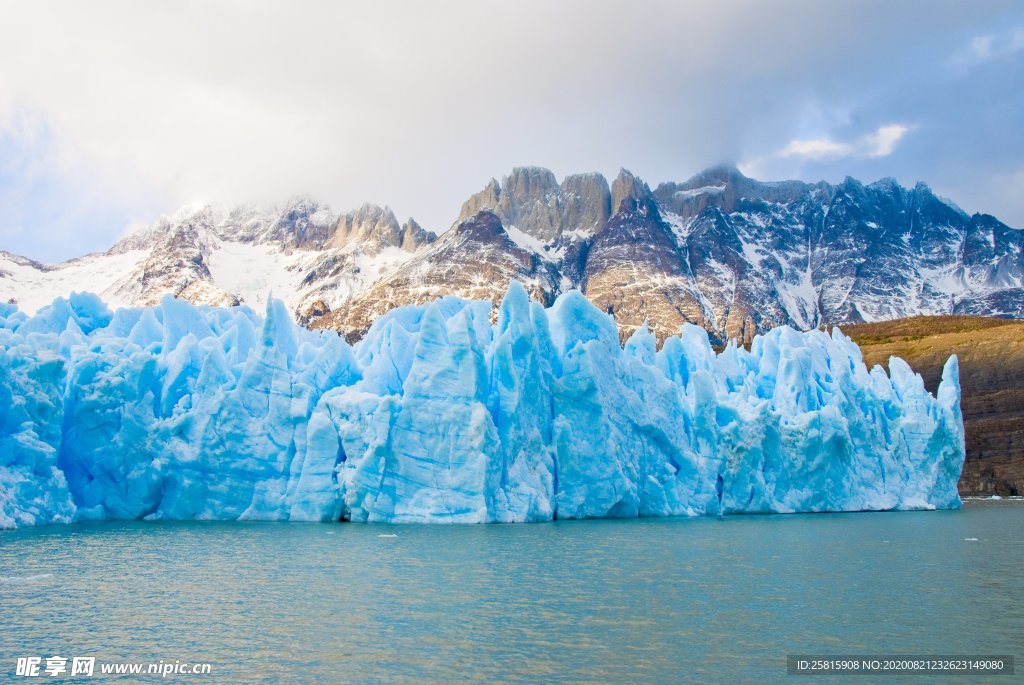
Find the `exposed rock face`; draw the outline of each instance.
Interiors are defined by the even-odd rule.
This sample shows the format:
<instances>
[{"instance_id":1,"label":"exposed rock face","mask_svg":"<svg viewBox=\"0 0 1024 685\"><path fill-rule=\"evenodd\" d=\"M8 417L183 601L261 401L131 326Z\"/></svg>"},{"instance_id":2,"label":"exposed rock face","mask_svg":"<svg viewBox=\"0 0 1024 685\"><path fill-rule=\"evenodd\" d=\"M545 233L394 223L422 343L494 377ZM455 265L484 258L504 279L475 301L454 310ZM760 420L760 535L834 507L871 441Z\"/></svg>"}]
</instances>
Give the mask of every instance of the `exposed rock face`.
<instances>
[{"instance_id":1,"label":"exposed rock face","mask_svg":"<svg viewBox=\"0 0 1024 685\"><path fill-rule=\"evenodd\" d=\"M154 243L149 254L139 266L113 286L111 295L144 306L156 305L165 294L170 293L176 297L197 304L208 304L212 306L234 306L240 303L236 296L221 289L214 284L204 256L208 249L201 235L204 228L208 228L211 217L210 213L201 213L184 222L173 226Z\"/></svg>"},{"instance_id":2,"label":"exposed rock face","mask_svg":"<svg viewBox=\"0 0 1024 685\"><path fill-rule=\"evenodd\" d=\"M412 218L402 227L390 208L383 208L367 203L358 209L343 215L338 218L333 235L330 240L330 246L339 248L352 244L360 245L367 254L376 255L384 248L395 247L411 252L421 245L431 242L433 235L421 228Z\"/></svg>"},{"instance_id":3,"label":"exposed rock face","mask_svg":"<svg viewBox=\"0 0 1024 685\"><path fill-rule=\"evenodd\" d=\"M335 225L335 218L328 207L304 197L292 201L261 235L257 233L247 235L251 241L276 242L288 248L322 249L332 237ZM227 226L242 224L258 231L261 225L258 213L251 208L241 208L235 210L225 223ZM221 236L230 239L233 235L227 234Z\"/></svg>"},{"instance_id":4,"label":"exposed rock face","mask_svg":"<svg viewBox=\"0 0 1024 685\"><path fill-rule=\"evenodd\" d=\"M616 212L623 210L623 202L628 199L635 201L626 207L630 207L637 201L646 201L652 197L650 187L627 170L621 169L619 174L613 182L611 189L611 197L612 209Z\"/></svg>"},{"instance_id":5,"label":"exposed rock face","mask_svg":"<svg viewBox=\"0 0 1024 685\"><path fill-rule=\"evenodd\" d=\"M311 325L314 329L331 329L343 332L351 339L359 337L367 330L374 319L397 306L412 303L419 304L450 295L498 303L507 291L507 284L514 280L523 283L533 298L549 304L558 290L558 272L553 266L513 242L494 213L484 210L452 229L394 273L380 280L348 302L346 306L313 321Z\"/></svg>"},{"instance_id":6,"label":"exposed rock face","mask_svg":"<svg viewBox=\"0 0 1024 685\"><path fill-rule=\"evenodd\" d=\"M591 233L599 229L609 218L613 206L607 181L602 175L594 173L568 175L561 185L561 196L562 204L561 219L562 233L570 232Z\"/></svg>"},{"instance_id":7,"label":"exposed rock face","mask_svg":"<svg viewBox=\"0 0 1024 685\"><path fill-rule=\"evenodd\" d=\"M677 333L683 322L691 321L707 327L706 313L687 261L679 252L670 227L661 218L646 186L635 191L622 192L618 212L594 238L590 246L583 275L582 290L598 307L614 316L623 339L647 321L652 331L661 339Z\"/></svg>"},{"instance_id":8,"label":"exposed rock face","mask_svg":"<svg viewBox=\"0 0 1024 685\"><path fill-rule=\"evenodd\" d=\"M1024 495L1024 323L1012 320L967 316L917 317L882 323L854 325L842 329L862 347L866 363L887 365L890 356L900 356L923 376L927 388L934 392L940 379L942 367L949 355L955 353L959 357L963 412L966 437L966 459L959 485L961 495Z\"/></svg>"},{"instance_id":9,"label":"exposed rock face","mask_svg":"<svg viewBox=\"0 0 1024 685\"><path fill-rule=\"evenodd\" d=\"M553 244L570 234L591 235L609 219L612 203L607 181L599 174L580 174L568 176L560 185L552 172L544 168L517 168L499 184L493 179L485 188L465 202L459 215L458 224L484 210L492 211L506 227L514 227L545 244Z\"/></svg>"},{"instance_id":10,"label":"exposed rock face","mask_svg":"<svg viewBox=\"0 0 1024 685\"><path fill-rule=\"evenodd\" d=\"M1020 266L1024 263L1024 231L1010 228L989 215L977 214L972 216L965 230L962 259L964 264L964 280L968 288L978 292L978 296L958 302L955 307L955 313L988 314L1005 317L1024 318L1024 277Z\"/></svg>"},{"instance_id":11,"label":"exposed rock face","mask_svg":"<svg viewBox=\"0 0 1024 685\"><path fill-rule=\"evenodd\" d=\"M400 245L402 249L408 252L412 252L422 246L433 242L436 238L435 234L423 228L413 219L409 218L403 226L402 236Z\"/></svg>"},{"instance_id":12,"label":"exposed rock face","mask_svg":"<svg viewBox=\"0 0 1024 685\"><path fill-rule=\"evenodd\" d=\"M737 211L737 203L744 198L756 198L762 201L777 204L792 204L805 195L816 190L828 190L829 186L825 183L809 184L797 181L761 182L748 178L732 166L722 165L704 171L681 183L661 183L655 192L659 202L664 208L684 219L688 219L698 215L709 206L718 206L726 215Z\"/></svg>"},{"instance_id":13,"label":"exposed rock face","mask_svg":"<svg viewBox=\"0 0 1024 685\"><path fill-rule=\"evenodd\" d=\"M307 305L299 309L296 314L297 321L300 325L307 326L313 321L327 315L330 311L329 305L322 300L318 299Z\"/></svg>"}]
</instances>

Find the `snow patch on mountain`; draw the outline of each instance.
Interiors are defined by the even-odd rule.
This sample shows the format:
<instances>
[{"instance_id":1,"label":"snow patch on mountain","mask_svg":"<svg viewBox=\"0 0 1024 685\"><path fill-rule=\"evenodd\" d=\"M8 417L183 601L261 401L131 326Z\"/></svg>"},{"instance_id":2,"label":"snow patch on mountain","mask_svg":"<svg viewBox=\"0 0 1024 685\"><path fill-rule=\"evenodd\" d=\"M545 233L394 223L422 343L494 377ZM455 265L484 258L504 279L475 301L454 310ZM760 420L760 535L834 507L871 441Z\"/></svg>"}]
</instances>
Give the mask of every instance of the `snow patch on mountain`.
<instances>
[{"instance_id":1,"label":"snow patch on mountain","mask_svg":"<svg viewBox=\"0 0 1024 685\"><path fill-rule=\"evenodd\" d=\"M263 307L271 297L282 300L292 308L298 304L299 294L297 274L304 265L308 267L316 258L316 254L303 251L296 251L289 255L272 245L220 241L207 258L213 281L224 290L237 294L242 301L255 307Z\"/></svg>"},{"instance_id":2,"label":"snow patch on mountain","mask_svg":"<svg viewBox=\"0 0 1024 685\"><path fill-rule=\"evenodd\" d=\"M514 226L506 226L505 230L509 237L516 245L525 250L534 253L548 261L557 263L564 257L565 251L564 247L554 248L535 237L522 231Z\"/></svg>"},{"instance_id":3,"label":"snow patch on mountain","mask_svg":"<svg viewBox=\"0 0 1024 685\"><path fill-rule=\"evenodd\" d=\"M73 291L88 291L102 294L107 302L114 307L129 306L131 302L111 292L112 286L127 273L137 268L148 255L148 251L141 249L115 254L92 254L53 266L44 266L0 252L0 298L3 302L14 303L24 312L32 314L58 297L69 297Z\"/></svg>"}]
</instances>

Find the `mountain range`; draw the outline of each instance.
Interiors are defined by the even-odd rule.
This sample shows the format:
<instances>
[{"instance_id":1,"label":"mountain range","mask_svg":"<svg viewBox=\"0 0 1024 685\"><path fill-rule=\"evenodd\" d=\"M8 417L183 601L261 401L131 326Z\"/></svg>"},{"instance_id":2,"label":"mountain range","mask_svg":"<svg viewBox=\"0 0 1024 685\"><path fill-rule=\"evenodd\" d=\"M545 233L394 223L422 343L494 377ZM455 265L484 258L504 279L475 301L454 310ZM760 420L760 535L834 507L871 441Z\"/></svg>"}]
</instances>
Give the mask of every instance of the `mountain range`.
<instances>
[{"instance_id":1,"label":"mountain range","mask_svg":"<svg viewBox=\"0 0 1024 685\"><path fill-rule=\"evenodd\" d=\"M888 178L868 184L849 178L840 183L758 182L727 165L706 170L683 182L665 182L653 189L625 169L610 183L599 173L567 175L560 183L551 170L519 167L466 200L451 228L437 235L410 219L402 224L389 208L367 205L340 215L311 198L297 198L278 208L188 206L121 240L110 249L51 266L0 251L0 297L30 312L73 290L97 292L112 306L153 304L167 293L196 304L263 306L269 296L282 299L298 321L313 328L337 330L351 340L363 335L376 317L394 307L450 295L498 301L511 279L522 282L534 298L547 304L563 292L576 288L615 319L624 338L646 321L659 340L678 331L684 320L701 325L720 343L732 338L747 343L755 334L785 323L799 329L887 320L916 315L961 314L1024 318L1024 233L986 214L968 214L921 183L909 189Z\"/></svg>"}]
</instances>

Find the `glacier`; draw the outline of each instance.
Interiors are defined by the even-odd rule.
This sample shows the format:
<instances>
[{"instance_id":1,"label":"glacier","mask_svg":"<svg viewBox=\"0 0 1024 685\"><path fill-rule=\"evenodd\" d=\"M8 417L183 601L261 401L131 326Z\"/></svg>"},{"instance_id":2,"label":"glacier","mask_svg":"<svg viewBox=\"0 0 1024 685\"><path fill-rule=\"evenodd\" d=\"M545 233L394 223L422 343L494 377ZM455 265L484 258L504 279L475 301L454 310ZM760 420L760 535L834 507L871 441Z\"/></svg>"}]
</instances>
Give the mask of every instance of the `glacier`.
<instances>
[{"instance_id":1,"label":"glacier","mask_svg":"<svg viewBox=\"0 0 1024 685\"><path fill-rule=\"evenodd\" d=\"M354 347L336 335L298 327L281 302L270 300L262 317L247 307L209 308L165 297L158 306L109 310L95 294L73 294L29 315L0 303L0 528L97 519L183 519L473 523L583 518L956 508L964 450L957 359L950 357L934 397L904 361L893 357L888 370L865 367L859 348L841 333L777 328L755 338L749 350L732 344L715 353L704 330L687 324L657 350L655 336L643 326L621 345L614 320L572 290L545 309L514 282L495 313L490 302L446 297L423 306L404 306L381 317Z\"/></svg>"}]
</instances>

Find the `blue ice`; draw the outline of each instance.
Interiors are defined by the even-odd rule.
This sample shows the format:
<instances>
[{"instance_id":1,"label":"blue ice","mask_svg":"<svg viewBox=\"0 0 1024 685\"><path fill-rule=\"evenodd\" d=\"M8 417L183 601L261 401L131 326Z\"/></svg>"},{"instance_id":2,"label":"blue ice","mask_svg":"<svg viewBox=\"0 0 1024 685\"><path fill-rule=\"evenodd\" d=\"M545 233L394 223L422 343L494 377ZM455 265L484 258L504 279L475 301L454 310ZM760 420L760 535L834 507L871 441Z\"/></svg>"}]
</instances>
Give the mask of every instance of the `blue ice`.
<instances>
[{"instance_id":1,"label":"blue ice","mask_svg":"<svg viewBox=\"0 0 1024 685\"><path fill-rule=\"evenodd\" d=\"M574 518L951 508L961 506L956 487L965 455L957 359L949 358L935 397L904 361L892 358L888 371L864 366L859 348L839 331L802 333L782 326L756 338L749 351L733 345L716 354L702 329L688 324L658 350L654 336L643 326L622 346L614 322L577 292L566 293L546 310L514 282L493 319L490 303L447 297L423 306L401 307L381 317L354 347L332 333L312 332L294 324L281 302L271 301L261 317L248 308L197 307L166 297L159 306L111 311L93 294L73 294L29 316L0 303L0 528L95 519L335 520L444 523L513 522Z\"/></svg>"}]
</instances>

